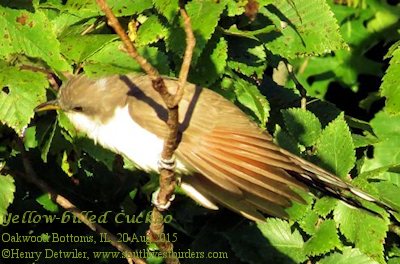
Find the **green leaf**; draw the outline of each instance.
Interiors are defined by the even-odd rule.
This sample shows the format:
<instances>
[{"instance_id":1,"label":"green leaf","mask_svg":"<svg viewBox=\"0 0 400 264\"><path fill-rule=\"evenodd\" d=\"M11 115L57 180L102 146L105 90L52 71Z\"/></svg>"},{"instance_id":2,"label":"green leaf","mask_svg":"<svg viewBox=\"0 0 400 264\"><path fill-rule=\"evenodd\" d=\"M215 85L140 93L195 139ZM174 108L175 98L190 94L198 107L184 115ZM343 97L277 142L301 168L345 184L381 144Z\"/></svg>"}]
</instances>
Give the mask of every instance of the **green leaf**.
<instances>
[{"instance_id":1,"label":"green leaf","mask_svg":"<svg viewBox=\"0 0 400 264\"><path fill-rule=\"evenodd\" d=\"M352 134L352 138L354 145L355 148L365 147L368 146L373 145L379 142L379 139L371 135L366 136L362 136L357 134Z\"/></svg>"},{"instance_id":2,"label":"green leaf","mask_svg":"<svg viewBox=\"0 0 400 264\"><path fill-rule=\"evenodd\" d=\"M50 148L52 144L53 140L56 131L58 120L51 125L51 130L48 137L45 141L41 150L41 156L42 160L46 163L47 162L47 158Z\"/></svg>"},{"instance_id":3,"label":"green leaf","mask_svg":"<svg viewBox=\"0 0 400 264\"><path fill-rule=\"evenodd\" d=\"M0 92L0 122L4 123L15 130L20 135L22 135L24 128L27 126L34 114L34 108L40 103L44 102L46 99L46 88L48 84L47 78L44 74L30 71L22 71L18 68L14 67L9 67L0 61L0 68L3 68L0 72L0 88L3 88Z\"/></svg>"},{"instance_id":4,"label":"green leaf","mask_svg":"<svg viewBox=\"0 0 400 264\"><path fill-rule=\"evenodd\" d=\"M366 255L361 252L358 248L345 247L341 253L336 252L324 258L317 263L322 264L378 264L378 262L373 260Z\"/></svg>"},{"instance_id":5,"label":"green leaf","mask_svg":"<svg viewBox=\"0 0 400 264\"><path fill-rule=\"evenodd\" d=\"M383 250L383 240L384 242L388 230L389 220L387 215L383 218L359 209L350 207L342 202L339 202L334 211L334 218L337 223L342 234L352 243L364 253L380 263L384 263Z\"/></svg>"},{"instance_id":6,"label":"green leaf","mask_svg":"<svg viewBox=\"0 0 400 264\"><path fill-rule=\"evenodd\" d=\"M70 159L68 154L67 151L64 151L62 156L61 165L61 169L70 177L77 173L77 162Z\"/></svg>"},{"instance_id":7,"label":"green leaf","mask_svg":"<svg viewBox=\"0 0 400 264\"><path fill-rule=\"evenodd\" d=\"M237 78L234 83L234 90L236 95L239 102L251 110L252 110L259 120L262 126L264 126L269 116L269 112L270 108L267 100L264 95L262 95L256 86L242 79Z\"/></svg>"},{"instance_id":8,"label":"green leaf","mask_svg":"<svg viewBox=\"0 0 400 264\"><path fill-rule=\"evenodd\" d=\"M303 198L306 203L302 203L294 201L292 201L292 205L284 210L289 214L291 222L292 221L297 221L301 219L307 214L311 211L312 204L314 199L312 195L309 193L302 190L296 190L298 189L294 190Z\"/></svg>"},{"instance_id":9,"label":"green leaf","mask_svg":"<svg viewBox=\"0 0 400 264\"><path fill-rule=\"evenodd\" d=\"M189 16L190 16L192 27L196 40L196 45L193 52L193 63L195 64L206 44L211 37L218 23L221 14L225 8L226 2L225 0L220 1L206 0L192 0L185 7ZM167 47L179 56L182 57L186 46L185 43L185 34L182 23L173 25L170 31L167 43Z\"/></svg>"},{"instance_id":10,"label":"green leaf","mask_svg":"<svg viewBox=\"0 0 400 264\"><path fill-rule=\"evenodd\" d=\"M261 80L267 66L266 59L266 54L264 46L259 43L252 40L245 40L237 38L229 42L229 55L228 64L229 68L246 76L250 77L254 75Z\"/></svg>"},{"instance_id":11,"label":"green leaf","mask_svg":"<svg viewBox=\"0 0 400 264\"><path fill-rule=\"evenodd\" d=\"M8 175L0 175L0 224L4 223L4 217L5 217L7 213L7 209L14 199L14 194L16 189L15 186L14 178L12 176Z\"/></svg>"},{"instance_id":12,"label":"green leaf","mask_svg":"<svg viewBox=\"0 0 400 264\"><path fill-rule=\"evenodd\" d=\"M361 54L357 55L354 53L347 50L339 50L333 55L322 57L313 57L304 59L303 64L307 66L302 74L298 76L299 81L304 85L307 90L308 95L323 98L327 91L328 85L332 82L339 82L351 88L355 91L358 89L358 78L360 74L378 75L383 71L381 70L382 64L367 58ZM315 79L310 85L308 81L312 78ZM358 56L357 60L353 60L354 56Z\"/></svg>"},{"instance_id":13,"label":"green leaf","mask_svg":"<svg viewBox=\"0 0 400 264\"><path fill-rule=\"evenodd\" d=\"M87 59L92 55L104 47L105 45L114 40L118 37L115 35L107 34L101 35L91 34L89 35L74 35L65 37L61 39L61 45L62 54L69 60L74 63L79 64L83 62ZM79 43L79 45L76 44Z\"/></svg>"},{"instance_id":14,"label":"green leaf","mask_svg":"<svg viewBox=\"0 0 400 264\"><path fill-rule=\"evenodd\" d=\"M391 26L395 25L398 21L398 15L394 14L391 10L387 10L381 9L375 13L375 18L369 21L368 22L367 27L370 32L378 32L382 31Z\"/></svg>"},{"instance_id":15,"label":"green leaf","mask_svg":"<svg viewBox=\"0 0 400 264\"><path fill-rule=\"evenodd\" d=\"M115 158L115 154L110 151L105 149L98 145L95 145L93 141L85 137L86 138L78 138L75 142L75 144L81 148L98 162L102 162L110 171L112 171L113 165Z\"/></svg>"},{"instance_id":16,"label":"green leaf","mask_svg":"<svg viewBox=\"0 0 400 264\"><path fill-rule=\"evenodd\" d=\"M127 16L140 13L147 9L152 7L152 0L134 0L126 1L112 0L108 0L107 3L113 12L117 17L123 16ZM98 16L103 14L96 2L91 0L68 0L65 5L63 11L71 13L81 17L87 17Z\"/></svg>"},{"instance_id":17,"label":"green leaf","mask_svg":"<svg viewBox=\"0 0 400 264\"><path fill-rule=\"evenodd\" d=\"M293 259L296 263L302 262L307 259L303 249L304 243L303 239L301 235L298 230L291 231L291 228L288 222L278 219L272 218L268 218L265 222L256 223L258 227L262 233L275 248L284 254L288 256Z\"/></svg>"},{"instance_id":18,"label":"green leaf","mask_svg":"<svg viewBox=\"0 0 400 264\"><path fill-rule=\"evenodd\" d=\"M228 48L226 40L224 38L220 38L214 41L212 40L208 42L206 47L204 51L200 57L197 64L195 68L190 71L190 78L191 82L195 83L204 87L210 87L224 72L226 65L227 56Z\"/></svg>"},{"instance_id":19,"label":"green leaf","mask_svg":"<svg viewBox=\"0 0 400 264\"><path fill-rule=\"evenodd\" d=\"M354 165L355 159L355 155L354 146L351 138L351 134L342 114L340 116L330 123L328 125L322 132L320 137L316 145L316 157L320 160L321 166L335 174L341 177L346 176Z\"/></svg>"},{"instance_id":20,"label":"green leaf","mask_svg":"<svg viewBox=\"0 0 400 264\"><path fill-rule=\"evenodd\" d=\"M30 148L34 148L38 146L39 144L39 143L36 137L36 126L32 126L25 129L23 139L25 147L25 148L29 149Z\"/></svg>"},{"instance_id":21,"label":"green leaf","mask_svg":"<svg viewBox=\"0 0 400 264\"><path fill-rule=\"evenodd\" d=\"M297 142L289 133L284 130L278 125L276 125L274 134L273 139L274 137L274 142L280 146L280 147L285 149L292 153L298 155L296 156L300 156L300 150Z\"/></svg>"},{"instance_id":22,"label":"green leaf","mask_svg":"<svg viewBox=\"0 0 400 264\"><path fill-rule=\"evenodd\" d=\"M38 58L46 62L49 66L58 71L70 71L70 67L60 54L60 45L52 28L52 24L42 12L31 13L25 10L14 10L0 6L0 36L2 36L2 40L0 43L0 57L6 58L14 54L22 54L31 57Z\"/></svg>"},{"instance_id":23,"label":"green leaf","mask_svg":"<svg viewBox=\"0 0 400 264\"><path fill-rule=\"evenodd\" d=\"M314 235L304 244L304 249L308 256L317 256L328 252L336 248L341 248L341 242L340 242L335 223L332 219L321 222Z\"/></svg>"},{"instance_id":24,"label":"green leaf","mask_svg":"<svg viewBox=\"0 0 400 264\"><path fill-rule=\"evenodd\" d=\"M378 190L380 199L386 203L390 204L393 207L399 211L400 211L400 194L399 196L400 190L400 186L397 186L389 182L385 182L383 181L381 182L372 182L371 184Z\"/></svg>"},{"instance_id":25,"label":"green leaf","mask_svg":"<svg viewBox=\"0 0 400 264\"><path fill-rule=\"evenodd\" d=\"M338 202L338 200L334 198L327 196L325 196L317 200L314 206L314 211L318 213L320 216L325 217L335 208Z\"/></svg>"},{"instance_id":26,"label":"green leaf","mask_svg":"<svg viewBox=\"0 0 400 264\"><path fill-rule=\"evenodd\" d=\"M84 65L85 73L91 76L96 76L116 74L124 74L132 72L141 72L142 70L140 66L126 53L119 49L123 46L119 40L108 44L102 49L89 58L86 64ZM151 47L143 47L138 49L138 52L144 56L150 63L158 69L161 74L169 74L168 59L164 53L160 52L157 48Z\"/></svg>"},{"instance_id":27,"label":"green leaf","mask_svg":"<svg viewBox=\"0 0 400 264\"><path fill-rule=\"evenodd\" d=\"M36 201L44 207L47 211L55 213L59 211L58 205L52 201L52 200L49 194L48 195L47 193L42 195L37 198L36 197Z\"/></svg>"},{"instance_id":28,"label":"green leaf","mask_svg":"<svg viewBox=\"0 0 400 264\"><path fill-rule=\"evenodd\" d=\"M318 222L320 219L318 214L310 209L309 209L305 215L302 219L298 221L298 223L304 232L305 232L309 235L311 235L315 234L317 230L317 226Z\"/></svg>"},{"instance_id":29,"label":"green leaf","mask_svg":"<svg viewBox=\"0 0 400 264\"><path fill-rule=\"evenodd\" d=\"M375 118L371 121L371 125L376 135L380 141L374 145L373 157L365 160L361 169L361 173L372 172L377 174L374 176L372 175L368 177L378 178L378 174L380 179L388 180L394 184L400 186L400 178L398 173L390 172L390 168L399 164L400 164L400 139L398 135L400 134L400 116L392 116L385 111L381 111L375 115ZM377 171L373 170L383 168L383 170Z\"/></svg>"},{"instance_id":30,"label":"green leaf","mask_svg":"<svg viewBox=\"0 0 400 264\"><path fill-rule=\"evenodd\" d=\"M231 246L235 256L236 256L244 263L256 264L265 263L294 264L294 262L292 258L283 253L266 239L257 228L255 225L240 225L232 231L234 232L227 232L223 235L228 239L230 246ZM233 258L229 257L228 263L232 263Z\"/></svg>"},{"instance_id":31,"label":"green leaf","mask_svg":"<svg viewBox=\"0 0 400 264\"><path fill-rule=\"evenodd\" d=\"M167 30L162 24L159 20L158 17L153 15L148 18L139 28L135 42L138 46L146 46L146 45L154 43L166 37L168 32Z\"/></svg>"},{"instance_id":32,"label":"green leaf","mask_svg":"<svg viewBox=\"0 0 400 264\"><path fill-rule=\"evenodd\" d=\"M390 61L390 65L387 70L385 75L384 75L382 84L380 88L381 94L386 97L386 102L385 109L388 113L395 114L400 114L400 82L399 78L400 74L400 47L393 53L393 56Z\"/></svg>"},{"instance_id":33,"label":"green leaf","mask_svg":"<svg viewBox=\"0 0 400 264\"><path fill-rule=\"evenodd\" d=\"M312 112L298 108L289 108L291 109L282 110L282 113L287 129L293 137L297 139L301 144L305 146L309 146L314 145L321 133L321 125L318 119Z\"/></svg>"},{"instance_id":34,"label":"green leaf","mask_svg":"<svg viewBox=\"0 0 400 264\"><path fill-rule=\"evenodd\" d=\"M236 1L227 1L227 15L231 17L243 14L245 10L245 7L248 2L247 0L238 0Z\"/></svg>"},{"instance_id":35,"label":"green leaf","mask_svg":"<svg viewBox=\"0 0 400 264\"><path fill-rule=\"evenodd\" d=\"M275 0L273 4L273 8L268 8L267 14L280 31L274 35L275 38L266 43L266 47L274 53L289 58L293 58L298 56L311 55L317 55L327 53L336 50L348 47L344 42L339 32L339 28L338 24L325 0L295 0L287 1Z\"/></svg>"},{"instance_id":36,"label":"green leaf","mask_svg":"<svg viewBox=\"0 0 400 264\"><path fill-rule=\"evenodd\" d=\"M179 6L178 3L179 0L153 0L153 3L159 13L160 13L165 17L166 17L168 21L171 21L178 13Z\"/></svg>"}]
</instances>

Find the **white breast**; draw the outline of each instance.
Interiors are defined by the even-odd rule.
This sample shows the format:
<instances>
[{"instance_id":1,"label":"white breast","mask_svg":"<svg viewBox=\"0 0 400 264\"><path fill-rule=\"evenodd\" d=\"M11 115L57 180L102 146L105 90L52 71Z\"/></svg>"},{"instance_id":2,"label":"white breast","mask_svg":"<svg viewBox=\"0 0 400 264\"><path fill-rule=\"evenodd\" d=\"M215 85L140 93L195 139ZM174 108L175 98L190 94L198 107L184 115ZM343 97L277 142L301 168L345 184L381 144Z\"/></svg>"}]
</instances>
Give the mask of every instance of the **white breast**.
<instances>
[{"instance_id":1,"label":"white breast","mask_svg":"<svg viewBox=\"0 0 400 264\"><path fill-rule=\"evenodd\" d=\"M123 155L132 161L140 168L146 171L157 170L158 168L157 164L163 147L163 140L143 128L132 120L127 107L122 108L116 108L113 118L109 119L106 124L102 124L80 113L67 113L67 115L75 127L80 131L86 133L88 137L99 143L104 147L112 151ZM182 163L177 160L177 171L181 173L187 173L188 171Z\"/></svg>"}]
</instances>

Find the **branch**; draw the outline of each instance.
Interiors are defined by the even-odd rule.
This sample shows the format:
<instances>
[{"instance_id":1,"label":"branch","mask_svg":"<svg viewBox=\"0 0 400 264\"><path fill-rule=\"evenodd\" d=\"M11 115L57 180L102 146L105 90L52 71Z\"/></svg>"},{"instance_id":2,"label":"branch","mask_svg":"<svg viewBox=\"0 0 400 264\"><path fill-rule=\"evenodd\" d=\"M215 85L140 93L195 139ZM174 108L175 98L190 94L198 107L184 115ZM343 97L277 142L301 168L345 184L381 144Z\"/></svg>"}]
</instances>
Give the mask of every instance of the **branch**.
<instances>
[{"instance_id":1,"label":"branch","mask_svg":"<svg viewBox=\"0 0 400 264\"><path fill-rule=\"evenodd\" d=\"M307 100L307 94L306 90L303 85L299 82L293 71L293 67L286 61L285 60L285 64L287 68L289 75L295 84L296 88L299 92L301 97L301 109L302 109L306 110Z\"/></svg>"},{"instance_id":2,"label":"branch","mask_svg":"<svg viewBox=\"0 0 400 264\"><path fill-rule=\"evenodd\" d=\"M68 211L69 211L76 217L93 231L99 233L106 233L111 245L112 245L122 253L127 252L133 252L133 250L123 243L119 242L117 237L109 231L100 225L89 220L82 211L73 204L67 199L56 192L42 180L38 177L25 151L22 141L18 139L17 142L18 147L21 153L22 160L25 171L25 174L17 174L22 177L29 182L33 183L35 185L45 193L49 193L53 201L54 201L63 208ZM128 254L126 258L129 264L147 264L143 259L132 257L131 258L132 254Z\"/></svg>"},{"instance_id":3,"label":"branch","mask_svg":"<svg viewBox=\"0 0 400 264\"><path fill-rule=\"evenodd\" d=\"M167 119L168 132L164 140L163 150L160 157L164 160L172 160L177 146L177 141L179 129L179 103L183 96L184 92L184 88L188 74L191 62L195 40L192 29L190 19L184 7L183 1L179 1L180 11L183 18L187 44L181 69L179 76L178 87L174 95L169 92L162 78L154 67L143 57L139 54L122 27L115 15L104 0L96 0L98 4L105 14L110 25L120 37L128 54L137 61L144 71L148 74L152 81L153 87L161 96L168 110L168 121ZM173 244L169 242L160 240L164 231L164 222L159 220L162 219L162 212L154 206L153 211L151 224L148 233L150 240L155 242L159 248L161 252L169 253L173 252ZM175 170L163 168L160 171L160 190L157 198L159 205L164 205L168 204L175 190L176 184ZM166 263L179 263L179 259L170 255L172 258L166 258Z\"/></svg>"},{"instance_id":4,"label":"branch","mask_svg":"<svg viewBox=\"0 0 400 264\"><path fill-rule=\"evenodd\" d=\"M56 91L60 90L59 89L59 86L55 77L55 73L47 69L29 65L23 65L19 67L22 70L28 70L34 72L40 72L46 74L46 76L52 88Z\"/></svg>"}]
</instances>

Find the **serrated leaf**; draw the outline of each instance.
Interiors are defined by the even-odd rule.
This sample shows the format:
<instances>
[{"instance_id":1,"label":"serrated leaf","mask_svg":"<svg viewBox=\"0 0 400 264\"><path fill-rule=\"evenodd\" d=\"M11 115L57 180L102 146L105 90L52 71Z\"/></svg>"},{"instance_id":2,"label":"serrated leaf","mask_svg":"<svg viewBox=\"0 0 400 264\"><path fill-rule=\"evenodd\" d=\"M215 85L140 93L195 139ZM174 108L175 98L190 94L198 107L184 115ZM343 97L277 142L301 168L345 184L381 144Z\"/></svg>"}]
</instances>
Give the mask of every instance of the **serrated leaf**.
<instances>
[{"instance_id":1,"label":"serrated leaf","mask_svg":"<svg viewBox=\"0 0 400 264\"><path fill-rule=\"evenodd\" d=\"M235 71L250 77L254 75L261 79L264 73L267 66L266 59L266 55L265 48L258 42L252 40L244 39L237 39L230 42L229 45L229 54L228 67Z\"/></svg>"},{"instance_id":2,"label":"serrated leaf","mask_svg":"<svg viewBox=\"0 0 400 264\"><path fill-rule=\"evenodd\" d=\"M168 21L171 21L178 13L179 6L178 3L179 0L153 0L153 3L159 13L160 13L165 17L166 17Z\"/></svg>"},{"instance_id":3,"label":"serrated leaf","mask_svg":"<svg viewBox=\"0 0 400 264\"><path fill-rule=\"evenodd\" d=\"M400 47L393 53L393 56L390 61L390 64L387 70L385 75L384 75L382 84L380 88L381 94L386 97L385 111L392 114L400 114L400 83L399 79L400 73Z\"/></svg>"},{"instance_id":4,"label":"serrated leaf","mask_svg":"<svg viewBox=\"0 0 400 264\"><path fill-rule=\"evenodd\" d=\"M107 3L113 12L117 17L123 16L127 16L140 13L147 9L152 8L152 0L134 0L126 1L112 0L108 0ZM88 0L68 0L65 5L63 11L68 12L74 14L83 18L86 17L98 16L103 14L98 5L96 1Z\"/></svg>"},{"instance_id":5,"label":"serrated leaf","mask_svg":"<svg viewBox=\"0 0 400 264\"><path fill-rule=\"evenodd\" d=\"M314 211L318 213L320 216L325 217L335 208L338 202L338 200L334 198L327 196L321 197L323 198L318 199L314 205Z\"/></svg>"},{"instance_id":6,"label":"serrated leaf","mask_svg":"<svg viewBox=\"0 0 400 264\"><path fill-rule=\"evenodd\" d=\"M99 35L92 34L88 35L74 35L65 37L60 40L62 45L61 47L62 53L68 60L73 62L79 64L85 61L89 57L98 51L111 41L116 40L118 36L109 34ZM79 45L76 44L79 43Z\"/></svg>"},{"instance_id":7,"label":"serrated leaf","mask_svg":"<svg viewBox=\"0 0 400 264\"><path fill-rule=\"evenodd\" d=\"M52 28L51 22L47 18L42 12L31 13L25 10L16 10L7 8L0 6L0 36L2 36L2 40L0 43L0 57L4 58L14 54L22 54L30 57L39 58L47 63L49 66L58 71L69 71L70 67L60 54L60 45Z\"/></svg>"},{"instance_id":8,"label":"serrated leaf","mask_svg":"<svg viewBox=\"0 0 400 264\"><path fill-rule=\"evenodd\" d=\"M345 177L354 165L355 159L355 155L354 146L351 138L351 134L342 114L340 116L330 123L328 125L322 132L320 137L316 145L316 155L320 162L323 167L337 175L341 177Z\"/></svg>"},{"instance_id":9,"label":"serrated leaf","mask_svg":"<svg viewBox=\"0 0 400 264\"><path fill-rule=\"evenodd\" d=\"M362 253L359 249L355 248L345 247L341 253L336 252L324 258L317 263L320 264L378 264L378 262L373 260L366 255Z\"/></svg>"},{"instance_id":10,"label":"serrated leaf","mask_svg":"<svg viewBox=\"0 0 400 264\"><path fill-rule=\"evenodd\" d=\"M339 26L331 11L325 0L295 0L287 1L275 0L273 4L273 8L269 7L267 13L274 23L280 30L279 34L275 34L275 38L266 43L267 48L276 54L289 58L294 58L298 56L309 55L317 55L327 53L336 50L348 47L344 42L339 32Z\"/></svg>"},{"instance_id":11,"label":"serrated leaf","mask_svg":"<svg viewBox=\"0 0 400 264\"><path fill-rule=\"evenodd\" d=\"M307 233L309 235L314 235L317 230L317 224L319 220L320 219L318 214L310 209L308 211L303 218L298 221L298 223L303 231Z\"/></svg>"},{"instance_id":12,"label":"serrated leaf","mask_svg":"<svg viewBox=\"0 0 400 264\"><path fill-rule=\"evenodd\" d=\"M228 1L227 4L227 15L232 17L233 16L237 16L243 14L245 10L245 7L248 2L248 0L239 0L235 1Z\"/></svg>"},{"instance_id":13,"label":"serrated leaf","mask_svg":"<svg viewBox=\"0 0 400 264\"><path fill-rule=\"evenodd\" d=\"M292 205L284 210L289 214L289 216L291 221L297 221L301 219L308 213L311 211L312 204L314 197L308 193L302 190L300 190L296 189L295 191L301 196L306 203L299 203L301 202L292 201Z\"/></svg>"},{"instance_id":14,"label":"serrated leaf","mask_svg":"<svg viewBox=\"0 0 400 264\"><path fill-rule=\"evenodd\" d=\"M14 199L14 194L16 189L15 186L14 178L12 176L8 175L0 175L0 224L4 223L4 217L5 217L7 213L7 209Z\"/></svg>"},{"instance_id":15,"label":"serrated leaf","mask_svg":"<svg viewBox=\"0 0 400 264\"><path fill-rule=\"evenodd\" d=\"M235 255L244 262L252 264L269 263L290 264L294 263L293 259L285 254L282 254L279 250L269 243L269 241L265 238L262 235L255 225L241 225L234 229L234 232L226 232L224 235L228 240L232 248ZM231 259L233 258L228 258L231 263Z\"/></svg>"},{"instance_id":16,"label":"serrated leaf","mask_svg":"<svg viewBox=\"0 0 400 264\"><path fill-rule=\"evenodd\" d=\"M37 198L36 199L36 200L39 204L43 206L43 208L50 212L51 212L55 213L59 211L58 205L52 201L52 200L49 194L48 195L47 193L42 195Z\"/></svg>"},{"instance_id":17,"label":"serrated leaf","mask_svg":"<svg viewBox=\"0 0 400 264\"><path fill-rule=\"evenodd\" d=\"M334 211L334 218L339 227L341 233L352 243L364 253L380 263L384 263L383 252L383 240L384 242L388 230L389 220L387 216L383 218L364 211L357 208L350 207L342 202L339 202Z\"/></svg>"},{"instance_id":18,"label":"serrated leaf","mask_svg":"<svg viewBox=\"0 0 400 264\"><path fill-rule=\"evenodd\" d=\"M146 46L146 45L154 43L166 37L168 32L167 30L162 24L159 20L157 16L153 15L148 18L139 28L135 42L138 46Z\"/></svg>"},{"instance_id":19,"label":"serrated leaf","mask_svg":"<svg viewBox=\"0 0 400 264\"><path fill-rule=\"evenodd\" d=\"M194 0L185 5L185 7L190 18L192 27L196 40L196 45L193 52L193 63L195 64L206 44L210 39L218 23L221 13L225 8L226 2L225 0L216 2L212 0ZM185 44L185 33L183 29L182 23L173 26L170 31L167 43L168 48L181 57L183 56L186 45Z\"/></svg>"},{"instance_id":20,"label":"serrated leaf","mask_svg":"<svg viewBox=\"0 0 400 264\"><path fill-rule=\"evenodd\" d=\"M30 71L22 71L18 68L14 67L10 67L0 62L0 68L3 68L0 72L0 88L3 88L0 92L0 122L5 124L12 128L20 135L22 135L24 128L27 126L34 114L34 108L40 103L46 101L46 91L45 89L48 84L47 78L44 74Z\"/></svg>"},{"instance_id":21,"label":"serrated leaf","mask_svg":"<svg viewBox=\"0 0 400 264\"><path fill-rule=\"evenodd\" d=\"M280 146L280 147L285 149L292 153L298 155L296 156L300 156L300 150L298 144L294 138L287 132L282 129L279 125L276 125L274 134L273 139L274 137L274 142Z\"/></svg>"},{"instance_id":22,"label":"serrated leaf","mask_svg":"<svg viewBox=\"0 0 400 264\"><path fill-rule=\"evenodd\" d=\"M142 70L138 63L123 51L119 48L123 46L119 40L108 44L102 49L89 58L84 66L85 72L89 76L98 76L116 74L124 74L134 72L141 72ZM161 74L165 74L169 73L168 59L165 54L161 52L155 47L143 47L138 49L138 52L144 56L152 65L158 69Z\"/></svg>"},{"instance_id":23,"label":"serrated leaf","mask_svg":"<svg viewBox=\"0 0 400 264\"><path fill-rule=\"evenodd\" d=\"M391 46L386 54L383 59L387 59L393 57L394 52L399 49L400 45L400 40L397 41L392 45Z\"/></svg>"},{"instance_id":24,"label":"serrated leaf","mask_svg":"<svg viewBox=\"0 0 400 264\"><path fill-rule=\"evenodd\" d=\"M236 95L239 102L251 110L252 110L259 120L262 126L264 126L269 116L269 112L270 108L267 99L261 93L256 86L242 79L237 78L234 83L234 90Z\"/></svg>"},{"instance_id":25,"label":"serrated leaf","mask_svg":"<svg viewBox=\"0 0 400 264\"><path fill-rule=\"evenodd\" d=\"M381 182L372 182L371 184L378 190L380 199L384 202L389 204L398 211L400 212L400 186L397 186L389 182L385 182L383 181Z\"/></svg>"},{"instance_id":26,"label":"serrated leaf","mask_svg":"<svg viewBox=\"0 0 400 264\"><path fill-rule=\"evenodd\" d=\"M385 111L381 111L375 115L375 118L370 122L374 132L380 141L374 145L374 150L373 157L365 160L361 169L361 173L365 173L369 172L376 173L376 176L372 176L375 178L380 174L379 178L388 180L394 184L400 186L400 178L398 173L390 172L390 167L400 164L400 140L399 136L400 130L400 116L394 116L389 114ZM379 171L381 167L383 169Z\"/></svg>"},{"instance_id":27,"label":"serrated leaf","mask_svg":"<svg viewBox=\"0 0 400 264\"><path fill-rule=\"evenodd\" d=\"M322 222L317 229L314 235L305 243L304 248L305 252L310 256L317 256L328 252L332 250L341 246L341 243L337 231L335 223L331 218Z\"/></svg>"},{"instance_id":28,"label":"serrated leaf","mask_svg":"<svg viewBox=\"0 0 400 264\"><path fill-rule=\"evenodd\" d=\"M320 135L321 131L321 125L318 119L312 112L298 108L292 108L290 109L282 110L282 113L287 129L291 134L295 138L304 146L309 146L314 145Z\"/></svg>"},{"instance_id":29,"label":"serrated leaf","mask_svg":"<svg viewBox=\"0 0 400 264\"><path fill-rule=\"evenodd\" d=\"M210 87L224 72L226 65L228 46L226 40L223 38L216 39L218 40L208 42L206 47L204 51L200 57L197 64L195 68L190 71L190 80L195 83L204 87Z\"/></svg>"},{"instance_id":30,"label":"serrated leaf","mask_svg":"<svg viewBox=\"0 0 400 264\"><path fill-rule=\"evenodd\" d=\"M273 246L278 250L284 254L292 258L296 263L302 262L307 258L303 250L304 242L302 237L298 230L292 231L289 223L283 220L272 218L268 218L265 222L261 222L257 223L257 226L260 230L264 237L266 237Z\"/></svg>"}]
</instances>

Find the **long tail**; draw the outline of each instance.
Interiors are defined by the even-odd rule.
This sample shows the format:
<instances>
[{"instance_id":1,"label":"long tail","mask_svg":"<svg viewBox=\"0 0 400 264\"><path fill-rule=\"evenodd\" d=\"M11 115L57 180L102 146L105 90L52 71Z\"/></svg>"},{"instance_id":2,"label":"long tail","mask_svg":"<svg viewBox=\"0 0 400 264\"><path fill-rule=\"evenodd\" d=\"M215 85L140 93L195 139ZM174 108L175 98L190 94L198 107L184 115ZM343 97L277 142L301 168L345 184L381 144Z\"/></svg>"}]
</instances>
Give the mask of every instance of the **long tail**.
<instances>
[{"instance_id":1,"label":"long tail","mask_svg":"<svg viewBox=\"0 0 400 264\"><path fill-rule=\"evenodd\" d=\"M361 199L375 204L384 209L390 213L399 212L399 210L388 204L355 187L332 174L315 165L284 150L280 151L288 156L291 161L305 170L305 173L290 173L293 177L309 186L311 186L320 191L343 201L350 205L360 208L372 213L377 214L377 213L366 207L357 199L348 194L351 194Z\"/></svg>"}]
</instances>

